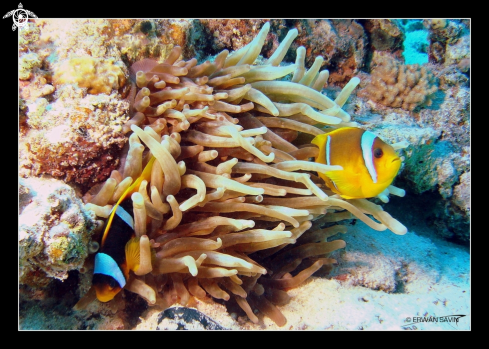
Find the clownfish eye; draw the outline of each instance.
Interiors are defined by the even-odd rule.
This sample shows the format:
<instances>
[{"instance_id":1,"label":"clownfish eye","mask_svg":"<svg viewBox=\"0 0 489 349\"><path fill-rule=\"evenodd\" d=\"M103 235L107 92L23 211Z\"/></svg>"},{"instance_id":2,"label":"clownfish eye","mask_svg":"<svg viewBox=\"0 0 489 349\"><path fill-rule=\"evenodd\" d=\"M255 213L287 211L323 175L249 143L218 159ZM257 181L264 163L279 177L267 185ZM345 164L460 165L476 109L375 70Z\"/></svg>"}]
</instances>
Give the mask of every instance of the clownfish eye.
<instances>
[{"instance_id":1,"label":"clownfish eye","mask_svg":"<svg viewBox=\"0 0 489 349\"><path fill-rule=\"evenodd\" d=\"M114 289L117 285L118 286L117 282L113 279L111 278L108 283L109 289L110 290Z\"/></svg>"},{"instance_id":2,"label":"clownfish eye","mask_svg":"<svg viewBox=\"0 0 489 349\"><path fill-rule=\"evenodd\" d=\"M381 148L378 148L374 149L374 156L377 158L381 158L383 156L383 152Z\"/></svg>"}]
</instances>

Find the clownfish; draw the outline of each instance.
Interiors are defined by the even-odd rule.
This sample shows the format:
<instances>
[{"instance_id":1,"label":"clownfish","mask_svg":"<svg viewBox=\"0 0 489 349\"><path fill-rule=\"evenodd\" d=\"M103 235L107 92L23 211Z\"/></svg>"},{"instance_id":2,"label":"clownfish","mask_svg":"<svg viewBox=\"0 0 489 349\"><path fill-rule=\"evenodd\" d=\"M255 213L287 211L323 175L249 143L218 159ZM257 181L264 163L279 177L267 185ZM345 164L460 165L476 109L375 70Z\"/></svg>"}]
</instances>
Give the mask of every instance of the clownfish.
<instances>
[{"instance_id":1,"label":"clownfish","mask_svg":"<svg viewBox=\"0 0 489 349\"><path fill-rule=\"evenodd\" d=\"M374 197L381 193L390 185L400 169L401 160L391 145L387 144L371 132L353 127L344 127L325 134L318 135L311 142L319 147L319 153L314 162L329 165L342 165L343 170L318 173L332 191L347 199L367 198Z\"/></svg>"},{"instance_id":2,"label":"clownfish","mask_svg":"<svg viewBox=\"0 0 489 349\"><path fill-rule=\"evenodd\" d=\"M149 180L153 163L156 158L152 157L141 174L131 186L125 191L117 202L113 207L106 224L99 250L95 256L94 268L94 272L92 280L92 287L95 291L97 299L102 302L107 302L113 299L125 286L129 277L129 270L136 271L139 267L139 238L135 237L134 224L133 203L130 195L138 190L140 185L143 180Z\"/></svg>"}]
</instances>

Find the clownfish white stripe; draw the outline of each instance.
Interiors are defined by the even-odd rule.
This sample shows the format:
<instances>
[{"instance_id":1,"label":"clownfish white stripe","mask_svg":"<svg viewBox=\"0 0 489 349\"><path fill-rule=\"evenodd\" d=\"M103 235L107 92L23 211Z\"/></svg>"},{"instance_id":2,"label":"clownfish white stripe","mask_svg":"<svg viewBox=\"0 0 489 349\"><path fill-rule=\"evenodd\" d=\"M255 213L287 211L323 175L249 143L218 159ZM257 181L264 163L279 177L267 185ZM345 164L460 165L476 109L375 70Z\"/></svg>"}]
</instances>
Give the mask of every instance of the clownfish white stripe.
<instances>
[{"instance_id":1,"label":"clownfish white stripe","mask_svg":"<svg viewBox=\"0 0 489 349\"><path fill-rule=\"evenodd\" d=\"M326 163L327 165L331 165L330 157L331 141L331 136L328 135L326 139L327 139L326 144L325 155L326 159ZM334 182L335 181L331 181L336 189L339 190Z\"/></svg>"},{"instance_id":2,"label":"clownfish white stripe","mask_svg":"<svg viewBox=\"0 0 489 349\"><path fill-rule=\"evenodd\" d=\"M118 206L116 210L116 214L127 224L134 230L134 221L130 214L120 206Z\"/></svg>"},{"instance_id":3,"label":"clownfish white stripe","mask_svg":"<svg viewBox=\"0 0 489 349\"><path fill-rule=\"evenodd\" d=\"M326 149L326 163L327 165L331 165L330 162L330 153L331 137L329 136L327 136Z\"/></svg>"},{"instance_id":4,"label":"clownfish white stripe","mask_svg":"<svg viewBox=\"0 0 489 349\"><path fill-rule=\"evenodd\" d=\"M366 130L362 135L361 140L361 147L365 164L370 175L372 179L373 183L377 183L377 174L373 162L372 153L373 155L373 145L376 135Z\"/></svg>"},{"instance_id":5,"label":"clownfish white stripe","mask_svg":"<svg viewBox=\"0 0 489 349\"><path fill-rule=\"evenodd\" d=\"M95 259L94 274L101 274L110 276L114 278L119 284L122 289L125 286L126 282L125 278L122 272L117 264L113 258L108 255L104 253L96 253Z\"/></svg>"}]
</instances>

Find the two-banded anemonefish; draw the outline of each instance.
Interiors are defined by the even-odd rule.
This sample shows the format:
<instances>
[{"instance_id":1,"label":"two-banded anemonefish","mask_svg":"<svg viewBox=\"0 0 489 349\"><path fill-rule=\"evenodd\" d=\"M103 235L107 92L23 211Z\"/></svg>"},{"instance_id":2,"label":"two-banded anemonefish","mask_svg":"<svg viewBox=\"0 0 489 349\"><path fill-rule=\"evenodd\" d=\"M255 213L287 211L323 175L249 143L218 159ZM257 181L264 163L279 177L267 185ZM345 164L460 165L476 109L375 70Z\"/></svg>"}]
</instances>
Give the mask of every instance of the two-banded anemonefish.
<instances>
[{"instance_id":1,"label":"two-banded anemonefish","mask_svg":"<svg viewBox=\"0 0 489 349\"><path fill-rule=\"evenodd\" d=\"M364 198L374 197L381 193L390 185L400 169L401 160L391 145L387 144L371 132L353 127L344 127L315 137L311 142L319 147L319 154L315 161L322 164L343 166L343 170L318 173L332 191L347 199Z\"/></svg>"},{"instance_id":2,"label":"two-banded anemonefish","mask_svg":"<svg viewBox=\"0 0 489 349\"><path fill-rule=\"evenodd\" d=\"M135 237L134 224L133 203L130 195L138 190L140 185L143 180L149 180L151 175L151 170L155 159L153 156L144 169L141 175L122 195L115 205L113 206L112 211L108 218L98 253L95 255L94 272L92 282L92 286L95 290L97 299L102 302L106 302L112 300L116 294L120 292L126 284L129 277L129 270L136 271L139 266L139 238Z\"/></svg>"}]
</instances>

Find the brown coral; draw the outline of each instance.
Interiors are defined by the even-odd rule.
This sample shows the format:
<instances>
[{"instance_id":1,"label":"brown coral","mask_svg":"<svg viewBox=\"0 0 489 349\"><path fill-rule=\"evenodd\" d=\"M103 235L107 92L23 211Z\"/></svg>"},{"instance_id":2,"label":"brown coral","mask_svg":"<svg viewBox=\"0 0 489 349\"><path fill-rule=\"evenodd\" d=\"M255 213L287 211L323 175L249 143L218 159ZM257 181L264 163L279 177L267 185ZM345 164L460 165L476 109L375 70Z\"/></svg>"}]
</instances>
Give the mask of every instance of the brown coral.
<instances>
[{"instance_id":1,"label":"brown coral","mask_svg":"<svg viewBox=\"0 0 489 349\"><path fill-rule=\"evenodd\" d=\"M338 167L309 162L308 158L317 154L317 147L307 143L301 145L291 143L298 131L314 134L324 133L314 124L349 125L350 116L341 108L352 91L359 82L359 78L352 78L334 101L319 92L324 84L324 73L312 68L306 71L304 64L305 47L300 48L296 64L281 68L280 64L297 32L292 29L264 65L254 66L270 27L267 22L251 43L229 56L226 49L213 60L197 65L196 59L180 60L181 48L176 46L163 63L150 60L137 61L131 68L137 87L134 102L135 116L124 125L124 132L132 132L123 172L114 171L98 193L90 192L84 198L99 217L107 217L113 205L149 163L150 177L138 184L138 192L133 194L135 232L141 239L141 263L145 268L130 276L126 289L139 294L150 303L165 309L175 303L187 305L191 297L233 300L255 324L259 319L254 312L256 308L281 326L287 322L278 307L290 301L286 290L300 284L321 267L330 268L336 260L329 258L332 252L345 246L342 240L327 241L336 233L345 232L344 228L323 228L327 224L356 216L376 230L390 229L398 234L406 234L406 229L378 206L366 200L344 200L333 195L311 171L334 170ZM292 81L274 81L293 72ZM155 263L150 263L150 248L155 250ZM380 223L369 218L365 213L373 215Z\"/></svg>"},{"instance_id":2,"label":"brown coral","mask_svg":"<svg viewBox=\"0 0 489 349\"><path fill-rule=\"evenodd\" d=\"M402 47L402 42L405 36L404 34L397 24L395 20L387 19L368 19L364 21L364 26L365 30L369 33L372 47L376 50L383 51L389 50L390 51L394 51Z\"/></svg>"},{"instance_id":3,"label":"brown coral","mask_svg":"<svg viewBox=\"0 0 489 349\"><path fill-rule=\"evenodd\" d=\"M114 33L113 42L119 49L125 61L132 63L146 57L157 59L164 59L175 45L179 45L185 48L183 54L185 56L193 56L195 53L194 47L188 43L191 33L191 29L193 20L187 19L147 19L129 20L114 20L110 21Z\"/></svg>"},{"instance_id":4,"label":"brown coral","mask_svg":"<svg viewBox=\"0 0 489 349\"><path fill-rule=\"evenodd\" d=\"M432 102L433 95L438 89L434 75L425 66L413 65L403 65L392 59L385 57L380 57L376 61L371 73L371 80L369 84L359 92L359 96L366 98L386 106L396 108L400 108L411 111L417 107L424 105L429 106Z\"/></svg>"},{"instance_id":5,"label":"brown coral","mask_svg":"<svg viewBox=\"0 0 489 349\"><path fill-rule=\"evenodd\" d=\"M19 142L20 175L25 176L39 175L45 172L55 177L61 177L66 181L87 185L103 181L109 176L111 171L119 165L119 153L126 141L121 124L127 120L126 116L129 108L129 103L123 100L116 94L107 95L103 94L97 95L86 94L82 99L77 93L81 91L70 85L58 88L59 98L49 105L45 98L38 98L35 103L28 104L27 121L26 136Z\"/></svg>"},{"instance_id":6,"label":"brown coral","mask_svg":"<svg viewBox=\"0 0 489 349\"><path fill-rule=\"evenodd\" d=\"M265 59L272 55L287 33L287 28L298 30L298 34L284 60L289 62L295 60L295 50L302 45L306 49L305 64L308 68L313 65L317 57L321 56L323 60L320 67L328 67L331 73L328 83L343 87L358 71L364 64L366 56L367 37L363 28L357 21L349 19L328 20L324 19L273 19L269 21L272 30L267 34L267 41L262 48L261 53ZM227 19L223 20L199 20L204 35L213 39L206 39L195 41L194 45L198 47L198 51L218 52L223 49L239 49L252 40L253 36L258 32L260 27L268 20L264 19Z\"/></svg>"},{"instance_id":7,"label":"brown coral","mask_svg":"<svg viewBox=\"0 0 489 349\"><path fill-rule=\"evenodd\" d=\"M343 87L359 70L364 65L366 57L367 36L363 27L354 20L348 19L337 19L333 20L319 19L309 19L305 20L297 20L294 25L299 31L296 45L302 45L307 49L306 66L312 65L315 56L322 56L324 59L324 65L331 71L331 75L328 81L330 85L337 85Z\"/></svg>"},{"instance_id":8,"label":"brown coral","mask_svg":"<svg viewBox=\"0 0 489 349\"><path fill-rule=\"evenodd\" d=\"M207 19L201 19L200 22L204 28L204 32L210 37L214 37L214 41L216 48L221 50L225 48L236 50L244 46L253 39L254 36L259 32L259 28L267 21L263 19L225 19L221 20Z\"/></svg>"}]
</instances>

